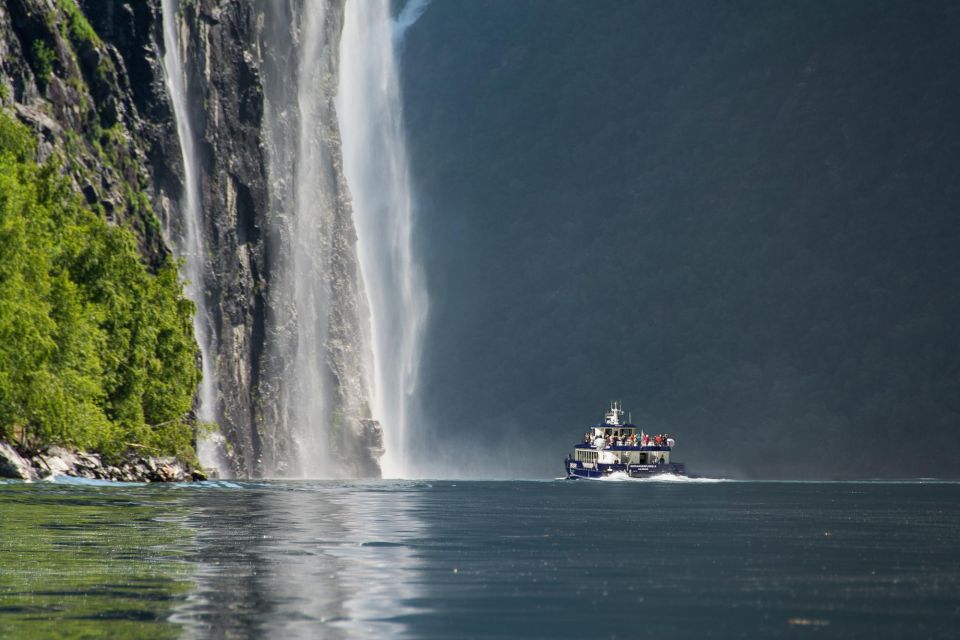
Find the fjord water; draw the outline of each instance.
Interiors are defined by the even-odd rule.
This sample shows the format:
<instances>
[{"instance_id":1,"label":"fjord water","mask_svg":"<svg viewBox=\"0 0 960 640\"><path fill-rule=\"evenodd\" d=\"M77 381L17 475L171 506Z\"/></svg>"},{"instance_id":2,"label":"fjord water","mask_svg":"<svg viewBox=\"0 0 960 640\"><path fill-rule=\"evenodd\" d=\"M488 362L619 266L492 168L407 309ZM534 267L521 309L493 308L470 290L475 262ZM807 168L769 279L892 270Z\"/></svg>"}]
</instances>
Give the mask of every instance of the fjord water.
<instances>
[{"instance_id":1,"label":"fjord water","mask_svg":"<svg viewBox=\"0 0 960 640\"><path fill-rule=\"evenodd\" d=\"M7 483L0 486L0 637L167 638L447 638L840 637L849 638L956 637L960 623L960 483L608 482L382 482L320 482L211 483L159 486Z\"/></svg>"}]
</instances>

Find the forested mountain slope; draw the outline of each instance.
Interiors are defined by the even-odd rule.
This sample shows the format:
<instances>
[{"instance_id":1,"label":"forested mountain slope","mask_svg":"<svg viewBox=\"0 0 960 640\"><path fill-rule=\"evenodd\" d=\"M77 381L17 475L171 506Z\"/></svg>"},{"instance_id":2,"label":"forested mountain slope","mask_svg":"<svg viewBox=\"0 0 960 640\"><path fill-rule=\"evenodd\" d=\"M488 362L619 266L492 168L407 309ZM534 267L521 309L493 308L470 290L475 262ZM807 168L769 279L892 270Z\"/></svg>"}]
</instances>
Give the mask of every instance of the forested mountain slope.
<instances>
[{"instance_id":1,"label":"forested mountain slope","mask_svg":"<svg viewBox=\"0 0 960 640\"><path fill-rule=\"evenodd\" d=\"M162 81L141 69L134 87L119 49L102 38L74 0L10 0L0 5L0 438L29 452L50 444L72 445L102 453L113 461L132 448L149 455L175 454L189 460L194 458L195 423L191 411L199 375L192 323L194 304L184 298L176 262L164 242L158 210L168 219L166 188L177 188L176 168L149 161L163 155L166 115ZM152 49L150 29L135 30L137 17L151 21L151 5L141 4L138 11L122 12L114 33L146 61ZM117 5L106 1L98 6L103 12Z\"/></svg>"}]
</instances>

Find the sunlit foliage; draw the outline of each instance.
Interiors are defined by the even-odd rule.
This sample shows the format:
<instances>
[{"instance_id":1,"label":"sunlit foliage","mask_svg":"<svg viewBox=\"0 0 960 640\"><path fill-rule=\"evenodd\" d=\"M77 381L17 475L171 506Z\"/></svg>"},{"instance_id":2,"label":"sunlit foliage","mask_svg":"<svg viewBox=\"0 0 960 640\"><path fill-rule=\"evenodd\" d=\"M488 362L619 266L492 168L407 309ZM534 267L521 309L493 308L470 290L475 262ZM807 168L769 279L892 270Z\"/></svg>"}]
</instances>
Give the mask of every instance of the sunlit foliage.
<instances>
[{"instance_id":1,"label":"sunlit foliage","mask_svg":"<svg viewBox=\"0 0 960 640\"><path fill-rule=\"evenodd\" d=\"M192 427L185 421L199 378L191 321L194 305L183 297L175 263L170 258L152 275L140 260L132 232L109 224L87 207L58 169L57 157L42 165L34 162L34 143L29 131L6 113L0 113L0 438L31 446L54 442L74 445L116 456L134 444L152 452L191 455Z\"/></svg>"}]
</instances>

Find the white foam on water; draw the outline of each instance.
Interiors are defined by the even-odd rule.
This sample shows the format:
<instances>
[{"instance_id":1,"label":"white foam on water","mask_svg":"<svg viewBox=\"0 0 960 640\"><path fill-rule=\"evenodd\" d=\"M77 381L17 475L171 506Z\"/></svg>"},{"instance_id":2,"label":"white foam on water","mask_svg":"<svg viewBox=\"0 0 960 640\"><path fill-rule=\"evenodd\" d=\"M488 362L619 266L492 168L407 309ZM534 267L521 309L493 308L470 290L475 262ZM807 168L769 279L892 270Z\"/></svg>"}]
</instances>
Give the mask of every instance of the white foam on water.
<instances>
[{"instance_id":1,"label":"white foam on water","mask_svg":"<svg viewBox=\"0 0 960 640\"><path fill-rule=\"evenodd\" d=\"M142 486L148 484L144 482L125 482L100 479L92 479L58 474L54 474L41 480L43 482L61 485L100 487Z\"/></svg>"},{"instance_id":2,"label":"white foam on water","mask_svg":"<svg viewBox=\"0 0 960 640\"><path fill-rule=\"evenodd\" d=\"M631 477L624 472L615 472L610 475L593 479L608 482L654 482L677 483L706 484L725 482L729 482L731 480L719 478L706 478L692 477L668 473L639 478Z\"/></svg>"}]
</instances>

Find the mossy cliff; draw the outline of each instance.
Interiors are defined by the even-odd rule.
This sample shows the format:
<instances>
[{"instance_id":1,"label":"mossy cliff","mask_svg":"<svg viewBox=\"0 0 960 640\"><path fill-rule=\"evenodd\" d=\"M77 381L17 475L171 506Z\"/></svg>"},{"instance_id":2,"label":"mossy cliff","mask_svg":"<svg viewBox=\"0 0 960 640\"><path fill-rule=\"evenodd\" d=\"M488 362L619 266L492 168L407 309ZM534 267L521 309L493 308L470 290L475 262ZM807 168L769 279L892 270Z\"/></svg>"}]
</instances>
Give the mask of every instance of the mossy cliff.
<instances>
[{"instance_id":1,"label":"mossy cliff","mask_svg":"<svg viewBox=\"0 0 960 640\"><path fill-rule=\"evenodd\" d=\"M158 210L163 215L169 199L148 157L162 157L167 136L160 74L146 74L147 83L137 89L130 86L122 52L102 39L74 0L8 0L0 4L0 438L28 450L55 443L87 448L117 459L130 448L192 459L195 427L190 414L200 374L192 328L193 303L185 299L176 264L164 242ZM130 33L136 33L137 12L153 11L149 2L134 10L125 5ZM153 111L140 117L137 92L153 92L149 102ZM151 46L153 35L149 30L138 34L141 57ZM98 2L101 12L121 3ZM176 186L175 174L166 173L168 183Z\"/></svg>"}]
</instances>

